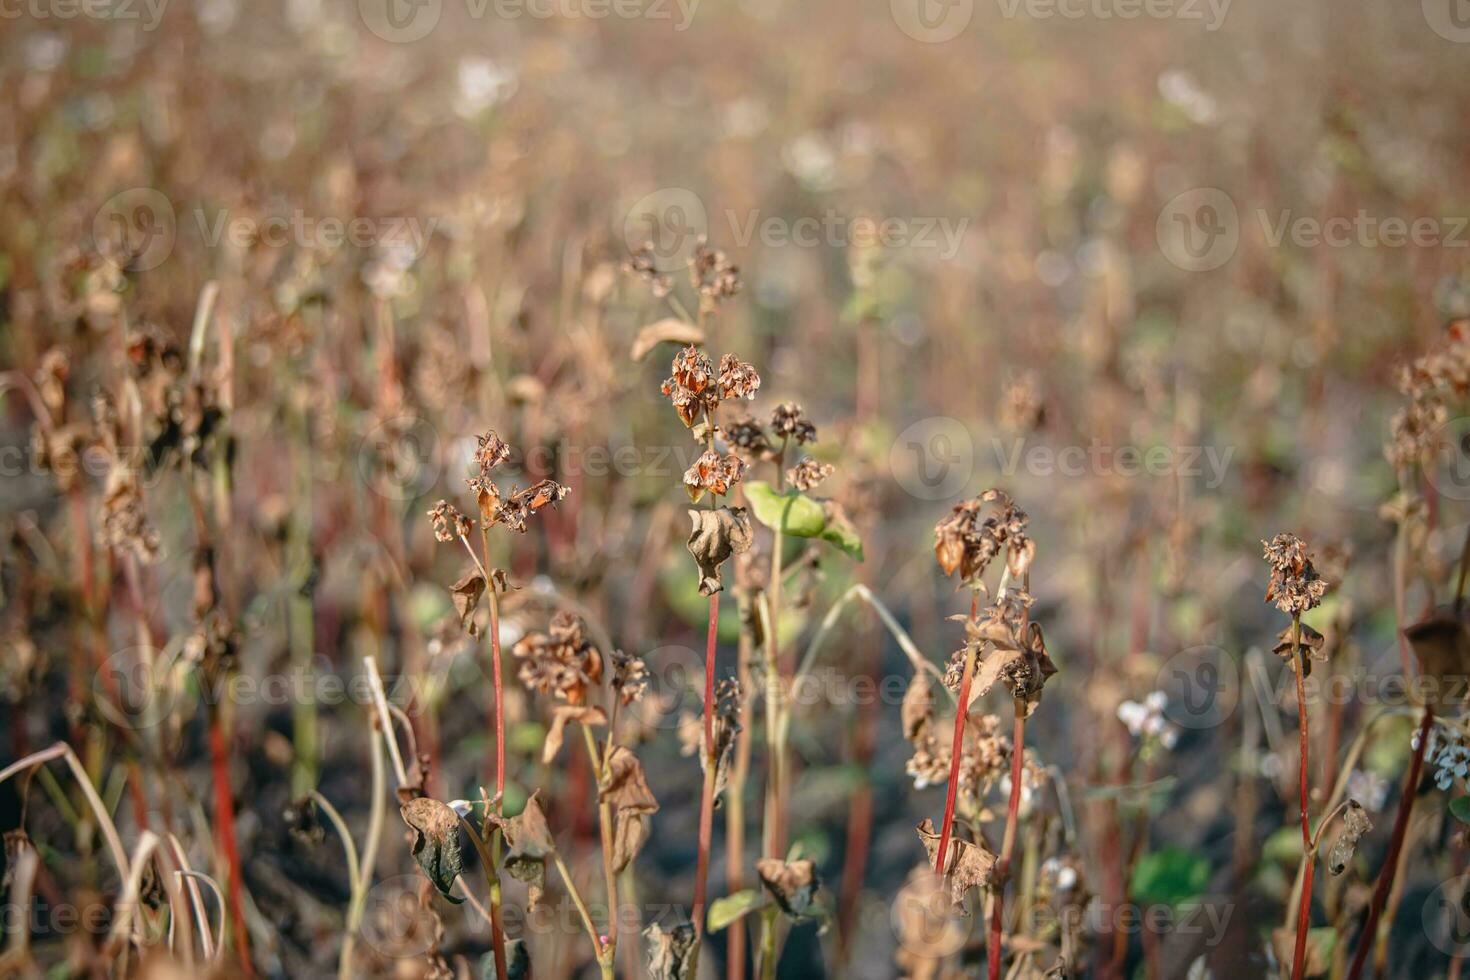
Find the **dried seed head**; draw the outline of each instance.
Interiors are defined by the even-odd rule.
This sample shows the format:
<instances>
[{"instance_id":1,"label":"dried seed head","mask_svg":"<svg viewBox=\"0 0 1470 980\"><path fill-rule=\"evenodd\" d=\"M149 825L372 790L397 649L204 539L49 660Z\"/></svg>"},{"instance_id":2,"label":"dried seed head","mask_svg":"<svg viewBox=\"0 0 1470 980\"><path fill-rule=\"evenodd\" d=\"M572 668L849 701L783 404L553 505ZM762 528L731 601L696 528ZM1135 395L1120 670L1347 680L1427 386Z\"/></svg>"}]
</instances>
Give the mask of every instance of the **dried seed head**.
<instances>
[{"instance_id":1,"label":"dried seed head","mask_svg":"<svg viewBox=\"0 0 1470 980\"><path fill-rule=\"evenodd\" d=\"M649 673L643 658L628 654L621 650L614 650L611 655L612 675L611 682L613 689L617 692L622 704L626 706L641 699L646 692L649 684Z\"/></svg>"},{"instance_id":2,"label":"dried seed head","mask_svg":"<svg viewBox=\"0 0 1470 980\"><path fill-rule=\"evenodd\" d=\"M497 515L498 522L521 533L526 532L526 519L545 507L553 505L563 499L569 493L569 489L550 479L544 479L522 490L518 489L512 492L511 496L500 505Z\"/></svg>"},{"instance_id":3,"label":"dried seed head","mask_svg":"<svg viewBox=\"0 0 1470 980\"><path fill-rule=\"evenodd\" d=\"M473 521L462 514L456 507L442 498L427 514L432 521L436 540L443 542L451 542L468 535L473 529Z\"/></svg>"},{"instance_id":4,"label":"dried seed head","mask_svg":"<svg viewBox=\"0 0 1470 980\"><path fill-rule=\"evenodd\" d=\"M637 276L647 282L655 295L661 298L668 295L672 289L672 280L658 270L657 256L652 242L647 242L631 254L622 264L622 270L625 274Z\"/></svg>"},{"instance_id":5,"label":"dried seed head","mask_svg":"<svg viewBox=\"0 0 1470 980\"><path fill-rule=\"evenodd\" d=\"M690 276L692 285L701 293L702 302L714 304L733 296L740 291L742 285L738 267L730 262L724 251L710 248L701 238L690 261Z\"/></svg>"},{"instance_id":6,"label":"dried seed head","mask_svg":"<svg viewBox=\"0 0 1470 980\"><path fill-rule=\"evenodd\" d=\"M1318 606L1326 591L1327 583L1317 574L1304 541L1290 533L1279 533L1268 543L1263 541L1264 557L1271 569L1271 577L1264 601L1272 602L1283 612L1298 615Z\"/></svg>"},{"instance_id":7,"label":"dried seed head","mask_svg":"<svg viewBox=\"0 0 1470 980\"><path fill-rule=\"evenodd\" d=\"M718 403L718 392L715 382L714 368L708 356L698 348L692 345L681 350L673 359L671 376L662 383L660 391L669 398L681 420L688 427L693 427L705 413L712 411Z\"/></svg>"},{"instance_id":8,"label":"dried seed head","mask_svg":"<svg viewBox=\"0 0 1470 980\"><path fill-rule=\"evenodd\" d=\"M817 432L813 423L805 417L802 406L793 402L786 402L779 405L773 411L769 422L774 434L796 441L799 445L817 441Z\"/></svg>"},{"instance_id":9,"label":"dried seed head","mask_svg":"<svg viewBox=\"0 0 1470 980\"><path fill-rule=\"evenodd\" d=\"M104 498L100 538L103 545L119 553L131 551L144 564L153 562L158 556L159 536L147 518L140 486L133 470L121 464L114 464L108 473Z\"/></svg>"},{"instance_id":10,"label":"dried seed head","mask_svg":"<svg viewBox=\"0 0 1470 980\"><path fill-rule=\"evenodd\" d=\"M474 461L482 478L487 478L490 471L496 466L508 459L511 453L511 447L493 430L488 430L485 434L477 436L478 445L474 457Z\"/></svg>"},{"instance_id":11,"label":"dried seed head","mask_svg":"<svg viewBox=\"0 0 1470 980\"><path fill-rule=\"evenodd\" d=\"M720 359L718 385L720 397L727 399L753 399L761 384L761 379L751 364L741 361L735 354L727 353Z\"/></svg>"},{"instance_id":12,"label":"dried seed head","mask_svg":"<svg viewBox=\"0 0 1470 980\"><path fill-rule=\"evenodd\" d=\"M989 489L977 497L955 506L951 514L935 525L936 559L947 576L958 570L962 582L975 583L1002 549L1006 550L1008 567L1013 577L1022 578L1034 555L1034 545L1026 534L1028 518L1004 491ZM982 516L988 505L993 505L991 515Z\"/></svg>"},{"instance_id":13,"label":"dried seed head","mask_svg":"<svg viewBox=\"0 0 1470 980\"><path fill-rule=\"evenodd\" d=\"M832 464L820 462L811 456L804 456L795 467L788 470L786 474L787 481L801 491L809 491L821 483L836 470Z\"/></svg>"},{"instance_id":14,"label":"dried seed head","mask_svg":"<svg viewBox=\"0 0 1470 980\"><path fill-rule=\"evenodd\" d=\"M736 455L722 455L713 450L706 450L684 474L684 483L691 500L698 503L706 491L717 496L728 494L731 488L744 476L745 461Z\"/></svg>"},{"instance_id":15,"label":"dried seed head","mask_svg":"<svg viewBox=\"0 0 1470 980\"><path fill-rule=\"evenodd\" d=\"M757 456L763 456L771 451L771 446L764 430L752 416L744 415L721 429L726 439L734 446L748 451Z\"/></svg>"},{"instance_id":16,"label":"dried seed head","mask_svg":"<svg viewBox=\"0 0 1470 980\"><path fill-rule=\"evenodd\" d=\"M520 680L530 689L565 700L574 705L586 704L589 689L602 681L603 656L586 635L585 623L573 613L563 610L554 615L546 633L532 632L521 638L513 647L512 654L523 662L519 671Z\"/></svg>"}]
</instances>

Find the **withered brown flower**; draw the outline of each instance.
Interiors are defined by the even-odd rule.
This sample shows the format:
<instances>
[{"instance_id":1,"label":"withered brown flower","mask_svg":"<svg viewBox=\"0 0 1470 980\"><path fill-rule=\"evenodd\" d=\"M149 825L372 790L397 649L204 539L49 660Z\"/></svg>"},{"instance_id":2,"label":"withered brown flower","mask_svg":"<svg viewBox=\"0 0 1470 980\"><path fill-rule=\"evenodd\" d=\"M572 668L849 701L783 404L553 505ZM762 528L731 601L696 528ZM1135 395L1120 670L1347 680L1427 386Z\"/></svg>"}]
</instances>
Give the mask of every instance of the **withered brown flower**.
<instances>
[{"instance_id":1,"label":"withered brown flower","mask_svg":"<svg viewBox=\"0 0 1470 980\"><path fill-rule=\"evenodd\" d=\"M669 398L681 420L688 427L693 427L699 420L701 415L713 410L718 403L718 397L714 368L708 356L698 348L692 345L681 350L673 359L671 376L661 384L661 393Z\"/></svg>"},{"instance_id":2,"label":"withered brown flower","mask_svg":"<svg viewBox=\"0 0 1470 980\"><path fill-rule=\"evenodd\" d=\"M643 659L635 655L630 655L619 649L613 651L610 658L612 668L611 685L624 707L641 699L646 692L649 684L649 673Z\"/></svg>"},{"instance_id":3,"label":"withered brown flower","mask_svg":"<svg viewBox=\"0 0 1470 980\"><path fill-rule=\"evenodd\" d=\"M799 445L817 441L817 432L815 426L805 415L801 405L793 402L786 402L779 405L773 410L770 421L771 428L775 434L787 439L794 439Z\"/></svg>"},{"instance_id":4,"label":"withered brown flower","mask_svg":"<svg viewBox=\"0 0 1470 980\"><path fill-rule=\"evenodd\" d=\"M452 542L458 538L467 536L473 529L473 521L462 514L455 506L441 498L427 514L432 522L436 539L440 542Z\"/></svg>"},{"instance_id":5,"label":"withered brown flower","mask_svg":"<svg viewBox=\"0 0 1470 980\"><path fill-rule=\"evenodd\" d=\"M1004 491L991 488L974 498L955 506L950 514L935 526L935 557L946 575L959 571L962 582L972 583L979 578L1002 549L1006 550L1008 568L1013 578L1023 578L1034 554L1034 544L1026 534L1028 517ZM982 517L988 505L993 505L994 513Z\"/></svg>"},{"instance_id":6,"label":"withered brown flower","mask_svg":"<svg viewBox=\"0 0 1470 980\"><path fill-rule=\"evenodd\" d=\"M601 682L603 668L603 655L588 638L584 622L573 613L563 610L554 614L546 633L532 632L521 638L512 649L513 655L523 661L518 676L527 687L540 693L555 696L577 705L586 704L589 688Z\"/></svg>"},{"instance_id":7,"label":"withered brown flower","mask_svg":"<svg viewBox=\"0 0 1470 980\"><path fill-rule=\"evenodd\" d=\"M728 494L731 488L743 478L746 463L735 454L723 455L713 450L706 450L685 472L683 481L692 502L698 502L706 492L719 496Z\"/></svg>"},{"instance_id":8,"label":"withered brown flower","mask_svg":"<svg viewBox=\"0 0 1470 980\"><path fill-rule=\"evenodd\" d=\"M835 471L834 465L821 462L810 456L804 456L795 467L787 470L786 477L789 484L804 492L813 489L821 483Z\"/></svg>"},{"instance_id":9,"label":"withered brown flower","mask_svg":"<svg viewBox=\"0 0 1470 980\"><path fill-rule=\"evenodd\" d=\"M496 522L525 534L527 518L547 506L553 505L563 499L569 492L568 488L550 479L543 479L524 489L517 489L501 504L496 512Z\"/></svg>"},{"instance_id":10,"label":"withered brown flower","mask_svg":"<svg viewBox=\"0 0 1470 980\"><path fill-rule=\"evenodd\" d=\"M722 250L710 248L701 238L690 261L690 276L692 285L699 291L703 302L717 303L738 293L742 285L738 267L731 262Z\"/></svg>"},{"instance_id":11,"label":"withered brown flower","mask_svg":"<svg viewBox=\"0 0 1470 980\"><path fill-rule=\"evenodd\" d=\"M728 353L722 356L719 366L718 388L720 397L726 399L753 399L761 384L761 379L751 364L741 361L734 353Z\"/></svg>"},{"instance_id":12,"label":"withered brown flower","mask_svg":"<svg viewBox=\"0 0 1470 980\"><path fill-rule=\"evenodd\" d=\"M511 453L511 447L493 430L488 430L485 434L477 436L477 448L474 455L474 461L481 477L486 477L493 468L508 459Z\"/></svg>"},{"instance_id":13,"label":"withered brown flower","mask_svg":"<svg viewBox=\"0 0 1470 980\"><path fill-rule=\"evenodd\" d=\"M654 294L661 298L672 292L673 284L670 278L659 271L655 249L652 242L647 242L634 251L622 264L623 273L641 277L649 284Z\"/></svg>"},{"instance_id":14,"label":"withered brown flower","mask_svg":"<svg viewBox=\"0 0 1470 980\"><path fill-rule=\"evenodd\" d=\"M1318 606L1327 589L1327 583L1318 574L1313 565L1305 543L1293 533L1279 533L1268 543L1263 540L1264 556L1271 568L1271 578L1264 600L1274 603L1280 610L1289 614L1298 615Z\"/></svg>"},{"instance_id":15,"label":"withered brown flower","mask_svg":"<svg viewBox=\"0 0 1470 980\"><path fill-rule=\"evenodd\" d=\"M104 497L100 538L103 545L119 553L131 551L142 563L151 563L157 558L160 542L158 534L147 518L140 486L135 471L123 465L114 465L108 472Z\"/></svg>"},{"instance_id":16,"label":"withered brown flower","mask_svg":"<svg viewBox=\"0 0 1470 980\"><path fill-rule=\"evenodd\" d=\"M734 446L748 451L757 456L763 456L771 451L771 446L764 430L754 418L747 414L722 427L722 431L726 439Z\"/></svg>"}]
</instances>

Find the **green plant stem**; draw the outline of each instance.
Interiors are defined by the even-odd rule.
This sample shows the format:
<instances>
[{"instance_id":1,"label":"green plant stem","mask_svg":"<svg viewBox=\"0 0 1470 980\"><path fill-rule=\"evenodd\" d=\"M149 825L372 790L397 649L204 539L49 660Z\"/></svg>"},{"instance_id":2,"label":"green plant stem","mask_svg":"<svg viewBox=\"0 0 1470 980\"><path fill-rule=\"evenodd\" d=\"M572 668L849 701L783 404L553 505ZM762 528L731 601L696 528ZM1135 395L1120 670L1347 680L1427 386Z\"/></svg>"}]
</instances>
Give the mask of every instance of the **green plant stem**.
<instances>
[{"instance_id":1,"label":"green plant stem","mask_svg":"<svg viewBox=\"0 0 1470 980\"><path fill-rule=\"evenodd\" d=\"M987 946L987 967L989 980L998 980L1000 973L1004 894L1014 846L1018 818L1024 755L1024 731L1026 712L1026 702L1018 697L1014 702L1014 712L1011 784L1002 849L993 877L994 889L990 928Z\"/></svg>"}]
</instances>

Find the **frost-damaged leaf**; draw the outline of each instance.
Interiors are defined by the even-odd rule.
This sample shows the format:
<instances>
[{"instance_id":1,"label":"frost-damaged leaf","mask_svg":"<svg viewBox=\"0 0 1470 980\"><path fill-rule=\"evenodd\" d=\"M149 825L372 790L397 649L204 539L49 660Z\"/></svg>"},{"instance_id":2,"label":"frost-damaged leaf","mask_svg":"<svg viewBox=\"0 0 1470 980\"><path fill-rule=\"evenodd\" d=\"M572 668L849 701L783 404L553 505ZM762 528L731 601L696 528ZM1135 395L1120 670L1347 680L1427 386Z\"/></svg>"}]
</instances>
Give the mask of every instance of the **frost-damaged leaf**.
<instances>
[{"instance_id":1,"label":"frost-damaged leaf","mask_svg":"<svg viewBox=\"0 0 1470 980\"><path fill-rule=\"evenodd\" d=\"M747 551L752 544L753 533L745 508L723 506L712 510L689 510L692 526L691 534L687 542L687 548L700 569L699 591L704 595L711 595L723 589L719 567L733 555Z\"/></svg>"},{"instance_id":2,"label":"frost-damaged leaf","mask_svg":"<svg viewBox=\"0 0 1470 980\"><path fill-rule=\"evenodd\" d=\"M1372 829L1372 824L1362 806L1355 800L1349 800L1343 815L1343 828L1329 855L1329 871L1334 876L1342 874L1354 855L1360 838Z\"/></svg>"},{"instance_id":3,"label":"frost-damaged leaf","mask_svg":"<svg viewBox=\"0 0 1470 980\"><path fill-rule=\"evenodd\" d=\"M621 872L639 853L647 839L649 831L646 817L658 811L660 806L647 785L642 765L632 751L623 746L617 746L609 758L599 790L599 801L611 804L615 809L615 824L612 862L614 873Z\"/></svg>"},{"instance_id":4,"label":"frost-damaged leaf","mask_svg":"<svg viewBox=\"0 0 1470 980\"><path fill-rule=\"evenodd\" d=\"M507 939L505 945L505 952L507 964L507 980L528 980L532 976L529 950L523 939ZM486 952L479 961L479 980L500 980L495 964L494 952Z\"/></svg>"},{"instance_id":5,"label":"frost-damaged leaf","mask_svg":"<svg viewBox=\"0 0 1470 980\"><path fill-rule=\"evenodd\" d=\"M651 980L692 980L693 955L698 943L698 935L693 924L688 922L680 922L668 929L657 923L650 924L643 933L648 946L648 969Z\"/></svg>"},{"instance_id":6,"label":"frost-damaged leaf","mask_svg":"<svg viewBox=\"0 0 1470 980\"><path fill-rule=\"evenodd\" d=\"M755 889L745 889L717 899L710 904L707 928L712 933L720 931L749 913L763 907L765 903L763 893Z\"/></svg>"},{"instance_id":7,"label":"frost-damaged leaf","mask_svg":"<svg viewBox=\"0 0 1470 980\"><path fill-rule=\"evenodd\" d=\"M642 360L660 343L671 342L686 346L703 344L705 340L704 331L697 326L676 318L665 318L643 327L636 336L630 352L631 359L636 362Z\"/></svg>"},{"instance_id":8,"label":"frost-damaged leaf","mask_svg":"<svg viewBox=\"0 0 1470 980\"><path fill-rule=\"evenodd\" d=\"M988 882L998 858L981 844L965 841L952 836L946 856L946 866L943 870L951 885L951 898L955 905L961 904L970 888L983 886ZM917 826L917 831L926 850L931 866L936 859L940 836L936 831L931 820L926 819Z\"/></svg>"},{"instance_id":9,"label":"frost-damaged leaf","mask_svg":"<svg viewBox=\"0 0 1470 980\"><path fill-rule=\"evenodd\" d=\"M782 861L774 858L763 858L756 862L757 875L783 912L794 919L803 919L814 914L814 898L820 883L813 860Z\"/></svg>"},{"instance_id":10,"label":"frost-damaged leaf","mask_svg":"<svg viewBox=\"0 0 1470 980\"><path fill-rule=\"evenodd\" d=\"M564 741L566 726L573 721L588 726L605 726L608 720L602 708L567 704L559 704L554 707L552 721L545 738L542 754L542 762L549 765L558 753Z\"/></svg>"},{"instance_id":11,"label":"frost-damaged leaf","mask_svg":"<svg viewBox=\"0 0 1470 980\"><path fill-rule=\"evenodd\" d=\"M486 587L485 579L476 570L472 570L457 581L450 589L452 601L462 627L472 636L478 635L478 628L472 618Z\"/></svg>"},{"instance_id":12,"label":"frost-damaged leaf","mask_svg":"<svg viewBox=\"0 0 1470 980\"><path fill-rule=\"evenodd\" d=\"M447 804L431 798L422 797L411 800L400 808L402 817L415 834L410 850L422 870L441 895L451 903L460 904L463 900L454 897L451 892L455 879L464 871L460 845L458 816Z\"/></svg>"},{"instance_id":13,"label":"frost-damaged leaf","mask_svg":"<svg viewBox=\"0 0 1470 980\"><path fill-rule=\"evenodd\" d=\"M531 905L538 904L545 884L545 859L556 850L546 819L537 800L538 791L532 793L521 813L517 816L499 821L511 846L505 858L505 868L514 878L528 884Z\"/></svg>"},{"instance_id":14,"label":"frost-damaged leaf","mask_svg":"<svg viewBox=\"0 0 1470 980\"><path fill-rule=\"evenodd\" d=\"M1325 976L1331 966L1337 936L1333 927L1320 927L1307 930L1306 951L1303 968L1303 977ZM1296 935L1294 928L1281 927L1272 930L1272 948L1279 963L1289 964L1293 962Z\"/></svg>"}]
</instances>

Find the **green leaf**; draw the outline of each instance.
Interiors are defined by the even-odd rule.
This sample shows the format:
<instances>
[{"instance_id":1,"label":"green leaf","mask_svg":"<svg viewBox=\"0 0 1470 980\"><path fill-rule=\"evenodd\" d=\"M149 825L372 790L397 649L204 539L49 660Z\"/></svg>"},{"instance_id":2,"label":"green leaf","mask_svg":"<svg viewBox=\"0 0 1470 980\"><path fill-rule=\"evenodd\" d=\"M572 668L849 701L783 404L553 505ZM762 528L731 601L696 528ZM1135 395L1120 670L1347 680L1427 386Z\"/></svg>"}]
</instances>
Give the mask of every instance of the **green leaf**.
<instances>
[{"instance_id":1,"label":"green leaf","mask_svg":"<svg viewBox=\"0 0 1470 980\"><path fill-rule=\"evenodd\" d=\"M862 541L856 530L832 501L826 501L822 503L825 521L820 537L860 563L864 559Z\"/></svg>"},{"instance_id":2,"label":"green leaf","mask_svg":"<svg viewBox=\"0 0 1470 980\"><path fill-rule=\"evenodd\" d=\"M811 538L820 536L826 527L826 518L821 505L817 501L794 489L779 493L767 483L760 481L748 481L744 487L747 499L757 520L764 525L795 537Z\"/></svg>"},{"instance_id":3,"label":"green leaf","mask_svg":"<svg viewBox=\"0 0 1470 980\"><path fill-rule=\"evenodd\" d=\"M1470 824L1470 796L1464 796L1453 799L1449 805L1449 811L1459 822Z\"/></svg>"},{"instance_id":4,"label":"green leaf","mask_svg":"<svg viewBox=\"0 0 1470 980\"><path fill-rule=\"evenodd\" d=\"M1170 847L1148 854L1141 858L1134 872L1131 891L1139 902L1165 904L1176 906L1201 894L1209 882L1210 866L1207 860L1182 849Z\"/></svg>"},{"instance_id":5,"label":"green leaf","mask_svg":"<svg viewBox=\"0 0 1470 980\"><path fill-rule=\"evenodd\" d=\"M764 895L756 889L746 889L717 899L711 903L708 915L708 928L711 933L721 931L733 922L766 905Z\"/></svg>"}]
</instances>

